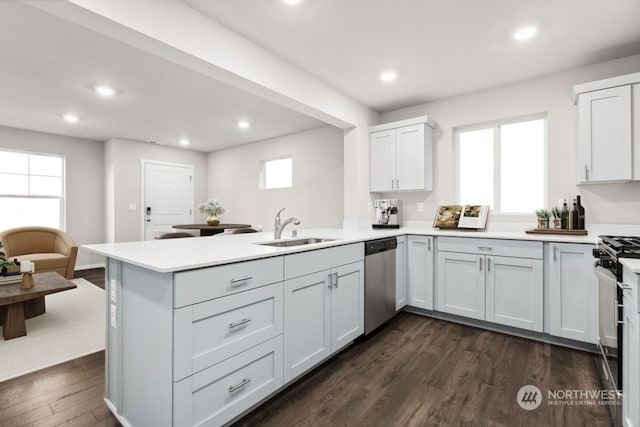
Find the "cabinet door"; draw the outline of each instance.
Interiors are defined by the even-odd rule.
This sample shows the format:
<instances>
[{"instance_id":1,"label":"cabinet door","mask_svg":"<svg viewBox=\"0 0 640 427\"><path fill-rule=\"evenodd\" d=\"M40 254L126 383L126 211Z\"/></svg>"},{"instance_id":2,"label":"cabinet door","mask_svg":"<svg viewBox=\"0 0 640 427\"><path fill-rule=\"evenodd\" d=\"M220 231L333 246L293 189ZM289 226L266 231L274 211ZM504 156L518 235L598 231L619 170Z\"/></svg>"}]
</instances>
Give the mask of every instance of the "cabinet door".
<instances>
[{"instance_id":1,"label":"cabinet door","mask_svg":"<svg viewBox=\"0 0 640 427\"><path fill-rule=\"evenodd\" d=\"M409 236L407 240L407 273L407 305L430 310L433 310L433 237L427 236Z\"/></svg>"},{"instance_id":2,"label":"cabinet door","mask_svg":"<svg viewBox=\"0 0 640 427\"><path fill-rule=\"evenodd\" d=\"M640 344L639 346L640 337L638 329L638 320L639 315L625 295L624 300L623 349L623 425L627 427L635 427L640 425Z\"/></svg>"},{"instance_id":3,"label":"cabinet door","mask_svg":"<svg viewBox=\"0 0 640 427\"><path fill-rule=\"evenodd\" d=\"M492 256L486 256L486 320L505 325L539 332L543 332L543 260Z\"/></svg>"},{"instance_id":4,"label":"cabinet door","mask_svg":"<svg viewBox=\"0 0 640 427\"><path fill-rule=\"evenodd\" d=\"M553 243L549 245L549 317L550 321L549 330L552 335L595 344L597 340L597 292L596 281L593 271L592 245L578 244Z\"/></svg>"},{"instance_id":5,"label":"cabinet door","mask_svg":"<svg viewBox=\"0 0 640 427\"><path fill-rule=\"evenodd\" d=\"M330 280L331 272L327 270L288 280L284 282L284 341L284 381L286 382L298 376L318 363L330 354L331 343L330 339L331 325L330 301L332 289Z\"/></svg>"},{"instance_id":6,"label":"cabinet door","mask_svg":"<svg viewBox=\"0 0 640 427\"><path fill-rule=\"evenodd\" d=\"M407 296L406 273L406 254L407 240L406 236L397 237L396 262L396 309L397 311L403 308L407 303L406 294Z\"/></svg>"},{"instance_id":7,"label":"cabinet door","mask_svg":"<svg viewBox=\"0 0 640 427\"><path fill-rule=\"evenodd\" d=\"M419 124L417 125L407 126L396 130L396 190L425 190L425 125Z\"/></svg>"},{"instance_id":8,"label":"cabinet door","mask_svg":"<svg viewBox=\"0 0 640 427\"><path fill-rule=\"evenodd\" d=\"M332 271L333 279L333 286L331 298L331 352L335 352L351 342L357 337L364 333L364 262L350 264L336 268Z\"/></svg>"},{"instance_id":9,"label":"cabinet door","mask_svg":"<svg viewBox=\"0 0 640 427\"><path fill-rule=\"evenodd\" d=\"M485 256L465 253L445 252L438 252L438 259L437 279L438 287L438 299L437 310L462 316L483 320L485 319L485 289L484 270Z\"/></svg>"},{"instance_id":10,"label":"cabinet door","mask_svg":"<svg viewBox=\"0 0 640 427\"><path fill-rule=\"evenodd\" d=\"M379 192L395 190L396 168L395 130L392 130L370 133L370 192Z\"/></svg>"},{"instance_id":11,"label":"cabinet door","mask_svg":"<svg viewBox=\"0 0 640 427\"><path fill-rule=\"evenodd\" d=\"M578 174L579 182L599 182L632 180L632 166L631 85L618 87L586 93L580 95L578 106L579 112L579 126L578 133L579 155Z\"/></svg>"}]
</instances>

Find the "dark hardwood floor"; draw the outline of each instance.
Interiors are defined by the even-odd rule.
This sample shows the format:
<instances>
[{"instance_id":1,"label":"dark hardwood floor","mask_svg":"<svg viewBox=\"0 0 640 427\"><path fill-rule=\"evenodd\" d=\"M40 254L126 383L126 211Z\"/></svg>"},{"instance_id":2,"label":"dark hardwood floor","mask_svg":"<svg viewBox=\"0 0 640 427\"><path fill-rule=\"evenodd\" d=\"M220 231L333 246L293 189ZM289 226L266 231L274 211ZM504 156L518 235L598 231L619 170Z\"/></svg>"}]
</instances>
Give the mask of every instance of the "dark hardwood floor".
<instances>
[{"instance_id":1,"label":"dark hardwood floor","mask_svg":"<svg viewBox=\"0 0 640 427\"><path fill-rule=\"evenodd\" d=\"M544 401L536 410L526 411L517 406L516 395L522 385L535 384L546 398L548 390L597 390L601 388L595 366L595 355L402 312L384 328L369 339L360 340L237 422L235 426L412 426L435 425L510 426L609 426L611 422L605 405L553 406ZM104 351L0 383L0 426L121 426L104 404ZM76 273L76 277L82 277L104 288L104 269Z\"/></svg>"},{"instance_id":2,"label":"dark hardwood floor","mask_svg":"<svg viewBox=\"0 0 640 427\"><path fill-rule=\"evenodd\" d=\"M577 406L552 406L546 402L548 390L601 390L594 358L591 354L402 312L381 331L369 339L356 343L321 367L301 379L274 398L237 422L234 426L416 426L439 425L516 426L611 426L607 407L599 405ZM518 389L527 384L537 385L545 398L540 408L529 411L521 409L516 400Z\"/></svg>"},{"instance_id":3,"label":"dark hardwood floor","mask_svg":"<svg viewBox=\"0 0 640 427\"><path fill-rule=\"evenodd\" d=\"M102 289L105 289L105 268L92 268L94 269L78 270L74 271L74 278L82 278L94 284Z\"/></svg>"}]
</instances>

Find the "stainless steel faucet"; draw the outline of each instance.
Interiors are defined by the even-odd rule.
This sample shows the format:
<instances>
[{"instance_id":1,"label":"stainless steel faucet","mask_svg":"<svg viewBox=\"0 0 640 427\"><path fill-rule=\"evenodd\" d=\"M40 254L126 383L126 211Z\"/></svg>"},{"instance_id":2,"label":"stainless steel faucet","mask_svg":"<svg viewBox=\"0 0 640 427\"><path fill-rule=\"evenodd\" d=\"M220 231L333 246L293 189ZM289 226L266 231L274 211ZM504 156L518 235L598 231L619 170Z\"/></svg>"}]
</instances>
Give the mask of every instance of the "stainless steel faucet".
<instances>
[{"instance_id":1,"label":"stainless steel faucet","mask_svg":"<svg viewBox=\"0 0 640 427\"><path fill-rule=\"evenodd\" d=\"M281 235L283 230L288 224L292 223L295 225L300 225L300 220L294 217L289 218L281 223L280 213L287 208L283 208L275 215L274 234L274 239L281 239Z\"/></svg>"}]
</instances>

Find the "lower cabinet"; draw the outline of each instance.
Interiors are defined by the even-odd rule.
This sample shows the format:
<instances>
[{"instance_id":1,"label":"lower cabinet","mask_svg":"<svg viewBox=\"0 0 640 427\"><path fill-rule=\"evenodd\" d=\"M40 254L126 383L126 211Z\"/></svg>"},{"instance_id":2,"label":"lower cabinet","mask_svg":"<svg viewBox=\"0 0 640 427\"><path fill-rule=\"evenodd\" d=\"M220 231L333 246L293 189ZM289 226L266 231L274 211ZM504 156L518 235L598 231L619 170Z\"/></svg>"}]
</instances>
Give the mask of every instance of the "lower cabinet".
<instances>
[{"instance_id":1,"label":"lower cabinet","mask_svg":"<svg viewBox=\"0 0 640 427\"><path fill-rule=\"evenodd\" d=\"M434 244L433 237L429 236L412 236L407 237L407 245L406 249L407 257L407 305L429 310L433 310L434 306L433 297L433 270L434 261L433 256Z\"/></svg>"},{"instance_id":2,"label":"lower cabinet","mask_svg":"<svg viewBox=\"0 0 640 427\"><path fill-rule=\"evenodd\" d=\"M402 309L407 303L407 283L406 279L407 261L406 256L407 240L407 236L397 236L396 261L396 311Z\"/></svg>"},{"instance_id":3,"label":"lower cabinet","mask_svg":"<svg viewBox=\"0 0 640 427\"><path fill-rule=\"evenodd\" d=\"M283 344L282 335L270 340L178 382L174 383L173 392L174 426L220 426L277 390L283 385L282 354Z\"/></svg>"},{"instance_id":4,"label":"lower cabinet","mask_svg":"<svg viewBox=\"0 0 640 427\"><path fill-rule=\"evenodd\" d=\"M284 318L286 319L284 327L284 379L285 383L307 371L331 354L348 344L364 332L364 261L357 262L291 279L284 281Z\"/></svg>"},{"instance_id":5,"label":"lower cabinet","mask_svg":"<svg viewBox=\"0 0 640 427\"><path fill-rule=\"evenodd\" d=\"M543 276L542 243L462 238L440 238L437 262L437 299L436 310L466 317L539 332L543 332ZM509 254L516 254L520 256L504 256Z\"/></svg>"},{"instance_id":6,"label":"lower cabinet","mask_svg":"<svg viewBox=\"0 0 640 427\"><path fill-rule=\"evenodd\" d=\"M485 261L483 255L449 252L438 252L438 299L437 310L448 313L483 320L485 319L485 282L481 262Z\"/></svg>"},{"instance_id":7,"label":"lower cabinet","mask_svg":"<svg viewBox=\"0 0 640 427\"><path fill-rule=\"evenodd\" d=\"M638 299L638 293L640 285L640 275L633 273L625 268L623 272L623 305L623 351L623 373L622 422L625 427L640 427L640 312L640 305Z\"/></svg>"},{"instance_id":8,"label":"lower cabinet","mask_svg":"<svg viewBox=\"0 0 640 427\"><path fill-rule=\"evenodd\" d=\"M593 244L550 243L547 264L549 272L549 331L551 335L595 344L597 340L597 282L592 270L594 260L592 254Z\"/></svg>"}]
</instances>

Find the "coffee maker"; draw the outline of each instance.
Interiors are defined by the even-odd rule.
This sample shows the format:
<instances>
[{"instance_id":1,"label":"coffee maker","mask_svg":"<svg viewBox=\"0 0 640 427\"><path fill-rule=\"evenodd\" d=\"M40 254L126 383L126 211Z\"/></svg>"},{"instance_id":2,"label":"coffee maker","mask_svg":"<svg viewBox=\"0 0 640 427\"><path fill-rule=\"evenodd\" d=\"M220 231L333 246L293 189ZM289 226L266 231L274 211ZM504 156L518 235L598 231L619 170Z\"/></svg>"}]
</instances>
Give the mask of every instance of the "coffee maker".
<instances>
[{"instance_id":1,"label":"coffee maker","mask_svg":"<svg viewBox=\"0 0 640 427\"><path fill-rule=\"evenodd\" d=\"M372 225L373 228L399 228L401 225L401 200L395 199L374 199L375 217L375 221Z\"/></svg>"}]
</instances>

